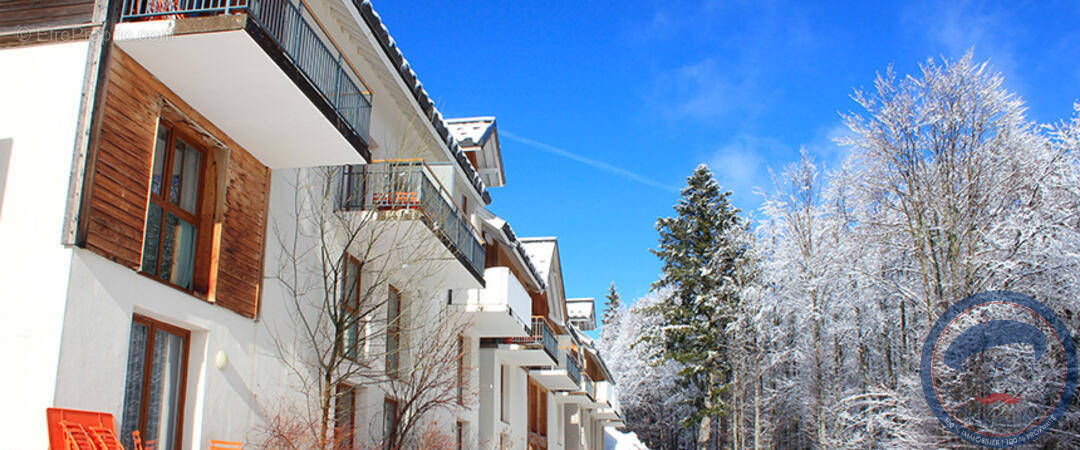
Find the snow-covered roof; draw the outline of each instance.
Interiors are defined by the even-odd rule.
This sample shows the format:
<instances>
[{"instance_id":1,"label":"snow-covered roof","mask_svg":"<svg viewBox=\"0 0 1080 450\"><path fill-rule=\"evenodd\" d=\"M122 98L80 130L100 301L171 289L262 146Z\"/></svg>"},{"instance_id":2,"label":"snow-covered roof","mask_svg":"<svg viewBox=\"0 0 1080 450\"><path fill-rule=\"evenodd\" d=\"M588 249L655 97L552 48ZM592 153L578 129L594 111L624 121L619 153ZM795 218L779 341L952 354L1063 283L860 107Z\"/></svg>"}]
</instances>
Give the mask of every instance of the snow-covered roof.
<instances>
[{"instance_id":1,"label":"snow-covered roof","mask_svg":"<svg viewBox=\"0 0 1080 450\"><path fill-rule=\"evenodd\" d=\"M527 253L522 243L516 236L508 222L501 218L486 210L481 210L481 215L486 215L483 224L488 230L495 235L497 240L512 250L512 253L520 258L520 262L526 267L540 290L546 289L546 280L545 276L541 274Z\"/></svg>"},{"instance_id":2,"label":"snow-covered roof","mask_svg":"<svg viewBox=\"0 0 1080 450\"><path fill-rule=\"evenodd\" d=\"M492 116L474 117L447 119L445 121L447 128L464 151L468 152L468 156L480 174L487 187L500 187L505 185L505 175L501 157L501 150L497 128L496 118Z\"/></svg>"},{"instance_id":3,"label":"snow-covered roof","mask_svg":"<svg viewBox=\"0 0 1080 450\"><path fill-rule=\"evenodd\" d=\"M575 298L566 300L567 312L570 321L574 322L580 329L588 331L596 329L595 306L595 302L594 298Z\"/></svg>"},{"instance_id":4,"label":"snow-covered roof","mask_svg":"<svg viewBox=\"0 0 1080 450\"><path fill-rule=\"evenodd\" d=\"M525 250L529 257L533 262L542 278L548 280L554 260L557 239L554 237L532 237L530 238L518 238L522 243Z\"/></svg>"},{"instance_id":5,"label":"snow-covered roof","mask_svg":"<svg viewBox=\"0 0 1080 450\"><path fill-rule=\"evenodd\" d=\"M453 135L462 146L483 146L494 130L495 117L488 116L484 117L477 117L446 119L446 123L448 128Z\"/></svg>"}]
</instances>

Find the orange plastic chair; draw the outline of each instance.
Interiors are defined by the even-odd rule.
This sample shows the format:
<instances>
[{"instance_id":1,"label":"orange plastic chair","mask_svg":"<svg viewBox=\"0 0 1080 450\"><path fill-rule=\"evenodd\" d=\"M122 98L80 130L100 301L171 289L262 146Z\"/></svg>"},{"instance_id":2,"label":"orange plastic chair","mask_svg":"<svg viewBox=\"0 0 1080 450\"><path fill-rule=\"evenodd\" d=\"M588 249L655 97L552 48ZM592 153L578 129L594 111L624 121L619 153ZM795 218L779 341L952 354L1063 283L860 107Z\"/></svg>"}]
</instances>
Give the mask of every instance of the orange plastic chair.
<instances>
[{"instance_id":1,"label":"orange plastic chair","mask_svg":"<svg viewBox=\"0 0 1080 450\"><path fill-rule=\"evenodd\" d=\"M134 450L144 450L142 443L141 435L139 430L133 430L132 433L133 444Z\"/></svg>"},{"instance_id":2,"label":"orange plastic chair","mask_svg":"<svg viewBox=\"0 0 1080 450\"><path fill-rule=\"evenodd\" d=\"M97 443L100 450L124 450L112 427L92 426L89 429L91 433L95 438L95 442Z\"/></svg>"},{"instance_id":3,"label":"orange plastic chair","mask_svg":"<svg viewBox=\"0 0 1080 450\"><path fill-rule=\"evenodd\" d=\"M114 420L112 415L108 413L85 411L57 408L48 408L46 412L50 449L77 450L95 450L99 449L122 450L122 446L116 438Z\"/></svg>"},{"instance_id":4,"label":"orange plastic chair","mask_svg":"<svg viewBox=\"0 0 1080 450\"><path fill-rule=\"evenodd\" d=\"M210 440L210 450L242 450L242 442L230 441Z\"/></svg>"}]
</instances>

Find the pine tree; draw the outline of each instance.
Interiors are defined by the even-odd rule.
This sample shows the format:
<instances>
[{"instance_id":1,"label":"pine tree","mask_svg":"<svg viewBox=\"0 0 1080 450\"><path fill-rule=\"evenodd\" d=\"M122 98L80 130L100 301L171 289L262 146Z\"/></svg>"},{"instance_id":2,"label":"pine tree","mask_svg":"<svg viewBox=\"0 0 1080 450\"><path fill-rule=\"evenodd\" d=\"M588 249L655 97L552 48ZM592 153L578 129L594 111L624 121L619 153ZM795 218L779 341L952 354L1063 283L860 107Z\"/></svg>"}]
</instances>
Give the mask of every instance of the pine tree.
<instances>
[{"instance_id":1,"label":"pine tree","mask_svg":"<svg viewBox=\"0 0 1080 450\"><path fill-rule=\"evenodd\" d=\"M614 337L618 335L620 326L620 318L623 312L621 298L616 289L614 282L611 282L608 292L604 295L606 300L605 305L606 309L601 318L601 326L600 337L602 342L609 343L613 341Z\"/></svg>"},{"instance_id":2,"label":"pine tree","mask_svg":"<svg viewBox=\"0 0 1080 450\"><path fill-rule=\"evenodd\" d=\"M726 329L733 319L739 290L730 288L742 252L732 238L733 232L745 226L738 215L739 211L730 202L730 192L723 192L706 165L702 164L689 177L681 199L675 207L676 217L658 219L657 228L660 236L659 249L651 251L662 260L662 278L652 285L653 290L669 293L665 301L656 306L657 311L662 317L662 331L652 337L662 346L664 359L673 360L686 366L681 375L686 383L697 388L691 391L700 393L690 398L696 413L686 425L699 424L698 440L699 448L708 442L711 418L724 413L723 395L730 380L730 363L728 359Z\"/></svg>"},{"instance_id":3,"label":"pine tree","mask_svg":"<svg viewBox=\"0 0 1080 450\"><path fill-rule=\"evenodd\" d=\"M617 327L618 316L622 305L621 297L618 293L614 282L611 282L608 292L604 295L606 300L605 305L606 309L602 317L601 323L605 328L609 326Z\"/></svg>"}]
</instances>

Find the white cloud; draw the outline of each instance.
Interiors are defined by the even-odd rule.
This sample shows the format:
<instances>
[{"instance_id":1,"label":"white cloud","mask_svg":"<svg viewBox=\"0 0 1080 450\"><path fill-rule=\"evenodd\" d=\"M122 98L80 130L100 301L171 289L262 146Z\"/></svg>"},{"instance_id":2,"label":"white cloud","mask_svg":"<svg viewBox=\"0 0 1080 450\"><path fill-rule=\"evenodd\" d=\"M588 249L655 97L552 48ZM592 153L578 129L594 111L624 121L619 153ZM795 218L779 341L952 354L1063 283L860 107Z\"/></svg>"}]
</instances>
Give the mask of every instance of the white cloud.
<instances>
[{"instance_id":1,"label":"white cloud","mask_svg":"<svg viewBox=\"0 0 1080 450\"><path fill-rule=\"evenodd\" d=\"M772 190L772 179L770 171L779 171L788 164L796 162L800 157L800 148L805 148L822 167L828 170L838 169L848 154L848 150L838 145L835 140L850 134L849 129L840 121L819 129L806 141L798 145L789 145L774 137L743 134L722 145L714 152L704 159L723 189L732 191L735 204L748 213L756 211L762 199L762 193Z\"/></svg>"},{"instance_id":2,"label":"white cloud","mask_svg":"<svg viewBox=\"0 0 1080 450\"><path fill-rule=\"evenodd\" d=\"M680 120L687 119L710 120L723 119L737 113L745 117L755 116L765 108L768 101L757 82L759 76L748 64L739 69L733 69L737 65L719 64L714 58L708 58L659 75L656 82L658 98L663 113L671 119ZM733 68L729 70L721 69L721 66Z\"/></svg>"},{"instance_id":3,"label":"white cloud","mask_svg":"<svg viewBox=\"0 0 1080 450\"><path fill-rule=\"evenodd\" d=\"M745 211L753 211L761 200L758 192L766 188L769 184L767 155L776 152L783 154L785 146L775 139L752 136L741 136L722 146L707 159L706 163L723 189L732 191L735 204Z\"/></svg>"},{"instance_id":4,"label":"white cloud","mask_svg":"<svg viewBox=\"0 0 1080 450\"><path fill-rule=\"evenodd\" d=\"M958 58L970 49L974 51L976 59L989 59L994 68L1005 76L1006 83L1016 88L1023 86L1024 81L1020 76L1021 63L1018 59L1018 55L1012 42L1023 32L1015 26L1010 11L988 5L967 0L933 3L910 3L904 13L904 21L916 31L922 33L927 40L941 46L944 52L941 56L951 58Z\"/></svg>"}]
</instances>

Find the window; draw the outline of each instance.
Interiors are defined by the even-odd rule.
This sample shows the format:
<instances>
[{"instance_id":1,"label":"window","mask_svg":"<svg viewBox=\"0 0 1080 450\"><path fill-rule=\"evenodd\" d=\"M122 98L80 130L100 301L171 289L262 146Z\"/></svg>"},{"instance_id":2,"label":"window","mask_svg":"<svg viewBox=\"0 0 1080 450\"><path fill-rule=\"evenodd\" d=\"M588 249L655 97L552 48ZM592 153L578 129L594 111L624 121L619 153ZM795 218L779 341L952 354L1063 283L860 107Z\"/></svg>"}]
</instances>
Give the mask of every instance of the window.
<instances>
[{"instance_id":1,"label":"window","mask_svg":"<svg viewBox=\"0 0 1080 450\"><path fill-rule=\"evenodd\" d=\"M360 319L359 307L361 292L361 266L359 260L347 254L347 258L342 289L342 316L340 322L344 329L343 336L343 345L346 357L356 362L363 350L366 331L366 324Z\"/></svg>"},{"instance_id":2,"label":"window","mask_svg":"<svg viewBox=\"0 0 1080 450\"><path fill-rule=\"evenodd\" d=\"M536 382L530 379L528 385L528 415L529 431L536 433L541 436L547 436L547 391Z\"/></svg>"},{"instance_id":3,"label":"window","mask_svg":"<svg viewBox=\"0 0 1080 450\"><path fill-rule=\"evenodd\" d=\"M132 448L132 432L138 429L145 446L154 442L156 449L166 449L181 448L184 394L186 381L186 368L190 333L185 330L140 316L134 316L130 337L120 438L126 448Z\"/></svg>"},{"instance_id":4,"label":"window","mask_svg":"<svg viewBox=\"0 0 1080 450\"><path fill-rule=\"evenodd\" d=\"M345 384L338 384L336 391L334 415L335 431L335 449L353 449L355 413L355 388Z\"/></svg>"},{"instance_id":5,"label":"window","mask_svg":"<svg viewBox=\"0 0 1080 450\"><path fill-rule=\"evenodd\" d=\"M391 449L392 441L391 443L392 437L396 434L398 414L397 406L398 407L397 401L391 398L386 398L384 401L384 409L383 413L384 423L384 448Z\"/></svg>"},{"instance_id":6,"label":"window","mask_svg":"<svg viewBox=\"0 0 1080 450\"><path fill-rule=\"evenodd\" d=\"M509 423L508 414L510 408L509 393L510 380L509 379L509 372L505 365L500 365L500 419L505 423Z\"/></svg>"},{"instance_id":7,"label":"window","mask_svg":"<svg viewBox=\"0 0 1080 450\"><path fill-rule=\"evenodd\" d=\"M204 151L191 144L194 140L186 137L175 127L164 119L160 121L153 154L151 185L145 227L141 270L185 290L192 290L197 261L196 244L201 211L200 202L205 159Z\"/></svg>"},{"instance_id":8,"label":"window","mask_svg":"<svg viewBox=\"0 0 1080 450\"><path fill-rule=\"evenodd\" d=\"M464 389L466 381L465 378L465 369L466 349L464 336L459 336L457 344L457 386L456 388L457 400L460 405L464 405Z\"/></svg>"},{"instance_id":9,"label":"window","mask_svg":"<svg viewBox=\"0 0 1080 450\"><path fill-rule=\"evenodd\" d=\"M387 311L386 355L386 366L387 374L393 377L397 376L399 368L400 356L401 324L401 299L399 291L392 286L388 288Z\"/></svg>"}]
</instances>

